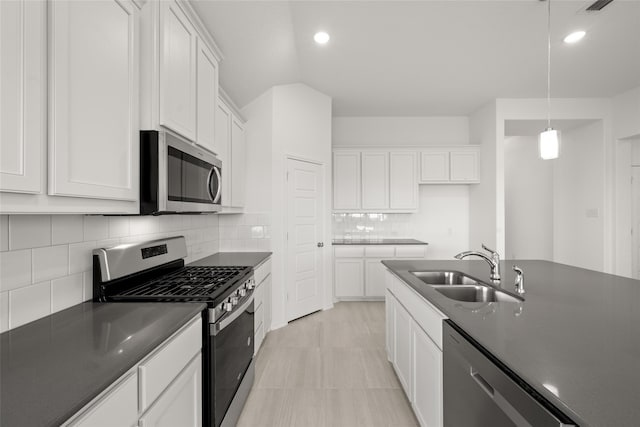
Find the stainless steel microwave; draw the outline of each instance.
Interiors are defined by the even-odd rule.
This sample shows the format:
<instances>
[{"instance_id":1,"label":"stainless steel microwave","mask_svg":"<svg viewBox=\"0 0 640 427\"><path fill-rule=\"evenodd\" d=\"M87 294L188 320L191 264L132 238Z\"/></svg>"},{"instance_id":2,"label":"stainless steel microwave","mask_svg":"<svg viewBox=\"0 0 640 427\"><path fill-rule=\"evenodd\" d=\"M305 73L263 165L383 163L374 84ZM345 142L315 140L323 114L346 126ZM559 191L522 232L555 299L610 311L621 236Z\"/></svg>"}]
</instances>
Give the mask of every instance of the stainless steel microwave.
<instances>
[{"instance_id":1,"label":"stainless steel microwave","mask_svg":"<svg viewBox=\"0 0 640 427\"><path fill-rule=\"evenodd\" d=\"M189 143L170 133L151 130L141 131L140 138L140 215L154 215L180 213L203 213L219 211L221 206L221 175L222 162L212 154Z\"/></svg>"}]
</instances>

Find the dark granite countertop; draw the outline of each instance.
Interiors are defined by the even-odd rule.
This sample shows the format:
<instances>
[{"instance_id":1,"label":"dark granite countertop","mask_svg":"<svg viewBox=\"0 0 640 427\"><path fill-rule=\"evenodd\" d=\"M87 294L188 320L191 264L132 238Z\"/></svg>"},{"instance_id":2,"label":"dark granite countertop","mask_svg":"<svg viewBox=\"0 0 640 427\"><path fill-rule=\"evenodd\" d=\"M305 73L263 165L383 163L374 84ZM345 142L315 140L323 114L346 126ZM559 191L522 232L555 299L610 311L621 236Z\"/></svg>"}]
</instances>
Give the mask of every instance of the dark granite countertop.
<instances>
[{"instance_id":1,"label":"dark granite countertop","mask_svg":"<svg viewBox=\"0 0 640 427\"><path fill-rule=\"evenodd\" d=\"M428 245L428 243L414 239L334 239L332 242L333 245Z\"/></svg>"},{"instance_id":2,"label":"dark granite countertop","mask_svg":"<svg viewBox=\"0 0 640 427\"><path fill-rule=\"evenodd\" d=\"M4 427L36 427L59 425L77 412L164 341L205 308L206 304L192 303L98 303L86 302L6 332L0 335L0 424Z\"/></svg>"},{"instance_id":3,"label":"dark granite countertop","mask_svg":"<svg viewBox=\"0 0 640 427\"><path fill-rule=\"evenodd\" d=\"M200 259L189 264L192 266L247 266L255 268L272 255L272 252L220 252L213 255Z\"/></svg>"},{"instance_id":4,"label":"dark granite countertop","mask_svg":"<svg viewBox=\"0 0 640 427\"><path fill-rule=\"evenodd\" d=\"M503 261L501 265L503 288L513 290L515 274L511 269L513 263L524 269L526 300L521 303L468 303L448 299L412 275L409 271L422 270L446 270L461 271L484 282L489 282L489 266L482 260L464 261L383 261L395 274L438 308L460 327L552 403L581 426L637 426L640 419L640 336L638 329L640 322L640 281L545 261Z\"/></svg>"}]
</instances>

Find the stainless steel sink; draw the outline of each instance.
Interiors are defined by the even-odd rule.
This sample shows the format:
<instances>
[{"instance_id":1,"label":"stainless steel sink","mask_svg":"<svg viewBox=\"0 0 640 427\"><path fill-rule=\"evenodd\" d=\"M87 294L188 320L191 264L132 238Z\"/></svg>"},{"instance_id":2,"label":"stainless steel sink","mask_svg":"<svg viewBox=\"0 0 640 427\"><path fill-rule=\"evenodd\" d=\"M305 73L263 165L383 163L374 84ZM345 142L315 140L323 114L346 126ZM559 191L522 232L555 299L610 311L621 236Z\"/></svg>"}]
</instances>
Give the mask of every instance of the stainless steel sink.
<instances>
[{"instance_id":1,"label":"stainless steel sink","mask_svg":"<svg viewBox=\"0 0 640 427\"><path fill-rule=\"evenodd\" d=\"M425 283L431 285L478 285L478 281L458 271L411 271L410 273Z\"/></svg>"},{"instance_id":2,"label":"stainless steel sink","mask_svg":"<svg viewBox=\"0 0 640 427\"><path fill-rule=\"evenodd\" d=\"M459 301L468 302L519 302L523 300L507 293L485 285L474 285L476 286L462 285L453 287L446 285L442 286L432 286L436 291L448 298Z\"/></svg>"}]
</instances>

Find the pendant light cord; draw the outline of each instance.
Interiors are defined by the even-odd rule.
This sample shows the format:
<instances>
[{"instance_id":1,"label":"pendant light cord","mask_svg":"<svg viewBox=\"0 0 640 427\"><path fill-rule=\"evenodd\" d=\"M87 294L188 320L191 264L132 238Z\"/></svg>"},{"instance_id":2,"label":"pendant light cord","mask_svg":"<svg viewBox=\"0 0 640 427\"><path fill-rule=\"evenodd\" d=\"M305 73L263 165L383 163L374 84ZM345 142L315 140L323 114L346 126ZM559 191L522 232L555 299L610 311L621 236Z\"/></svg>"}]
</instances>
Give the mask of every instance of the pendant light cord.
<instances>
[{"instance_id":1,"label":"pendant light cord","mask_svg":"<svg viewBox=\"0 0 640 427\"><path fill-rule=\"evenodd\" d=\"M550 109L551 87L551 0L547 0L548 4L548 26L547 31L548 35L547 52L547 128L550 129L551 128L550 121Z\"/></svg>"}]
</instances>

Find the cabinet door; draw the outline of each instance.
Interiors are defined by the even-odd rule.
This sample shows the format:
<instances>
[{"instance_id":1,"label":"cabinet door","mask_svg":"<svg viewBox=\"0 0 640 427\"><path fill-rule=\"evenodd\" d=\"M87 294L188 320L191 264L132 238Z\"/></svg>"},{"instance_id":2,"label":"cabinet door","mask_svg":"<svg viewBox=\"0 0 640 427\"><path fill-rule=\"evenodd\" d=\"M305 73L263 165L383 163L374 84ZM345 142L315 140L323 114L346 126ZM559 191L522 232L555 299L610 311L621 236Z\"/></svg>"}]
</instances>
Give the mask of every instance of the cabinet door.
<instances>
[{"instance_id":1,"label":"cabinet door","mask_svg":"<svg viewBox=\"0 0 640 427\"><path fill-rule=\"evenodd\" d=\"M197 38L195 30L176 2L172 1L161 2L160 49L160 124L190 140L196 141L196 68Z\"/></svg>"},{"instance_id":2,"label":"cabinet door","mask_svg":"<svg viewBox=\"0 0 640 427\"><path fill-rule=\"evenodd\" d=\"M41 175L44 170L43 154L45 150L46 134L46 60L47 56L46 43L46 4L44 0L38 1L0 1L0 97L0 191L35 193L41 193Z\"/></svg>"},{"instance_id":3,"label":"cabinet door","mask_svg":"<svg viewBox=\"0 0 640 427\"><path fill-rule=\"evenodd\" d=\"M443 385L442 373L443 367L442 352L423 330L413 321L412 326L412 338L413 404L414 412L419 421L421 426L434 427L440 427L443 423Z\"/></svg>"},{"instance_id":4,"label":"cabinet door","mask_svg":"<svg viewBox=\"0 0 640 427\"><path fill-rule=\"evenodd\" d=\"M232 114L228 107L219 99L216 111L216 119L215 136L216 146L218 150L218 157L222 163L222 190L221 194L222 206L228 207L232 204L231 181L232 164L231 157L231 130Z\"/></svg>"},{"instance_id":5,"label":"cabinet door","mask_svg":"<svg viewBox=\"0 0 640 427\"><path fill-rule=\"evenodd\" d=\"M217 153L215 137L215 123L218 94L218 64L213 55L202 41L199 41L197 54L197 117L197 144L212 152Z\"/></svg>"},{"instance_id":6,"label":"cabinet door","mask_svg":"<svg viewBox=\"0 0 640 427\"><path fill-rule=\"evenodd\" d=\"M385 152L362 152L361 156L362 176L361 174L362 186L362 209L389 209L389 153Z\"/></svg>"},{"instance_id":7,"label":"cabinet door","mask_svg":"<svg viewBox=\"0 0 640 427\"><path fill-rule=\"evenodd\" d=\"M416 153L412 152L390 152L390 208L404 210L417 210L418 206L418 189L417 168Z\"/></svg>"},{"instance_id":8,"label":"cabinet door","mask_svg":"<svg viewBox=\"0 0 640 427\"><path fill-rule=\"evenodd\" d=\"M272 277L270 273L265 279L262 286L265 286L263 299L264 309L264 332L265 336L271 329L272 317L272 303L271 299L272 291Z\"/></svg>"},{"instance_id":9,"label":"cabinet door","mask_svg":"<svg viewBox=\"0 0 640 427\"><path fill-rule=\"evenodd\" d=\"M381 263L381 259L365 259L365 296L372 297L383 297L385 289L386 267Z\"/></svg>"},{"instance_id":10,"label":"cabinet door","mask_svg":"<svg viewBox=\"0 0 640 427\"><path fill-rule=\"evenodd\" d=\"M103 396L96 401L83 413L77 418L69 423L63 425L73 427L101 427L124 426L132 426L136 424L138 417L137 384L137 375L133 372L128 374L121 380L117 383Z\"/></svg>"},{"instance_id":11,"label":"cabinet door","mask_svg":"<svg viewBox=\"0 0 640 427\"><path fill-rule=\"evenodd\" d=\"M50 78L49 145L49 194L54 195L123 200L137 200L139 138L138 113L138 65L139 57L137 53L139 12L131 1L106 0L85 2L71 1L56 1L48 3L50 12L50 54L51 74Z\"/></svg>"},{"instance_id":12,"label":"cabinet door","mask_svg":"<svg viewBox=\"0 0 640 427\"><path fill-rule=\"evenodd\" d=\"M352 209L360 209L361 184L360 161L360 152L334 152L333 157L333 208L337 210Z\"/></svg>"},{"instance_id":13,"label":"cabinet door","mask_svg":"<svg viewBox=\"0 0 640 427\"><path fill-rule=\"evenodd\" d=\"M411 347L411 328L412 320L406 309L398 302L394 303L394 365L397 375L409 401L413 403L412 386L411 382L412 378L412 362L411 358L412 354Z\"/></svg>"},{"instance_id":14,"label":"cabinet door","mask_svg":"<svg viewBox=\"0 0 640 427\"><path fill-rule=\"evenodd\" d=\"M479 182L478 165L478 151L452 151L450 154L450 178L452 182Z\"/></svg>"},{"instance_id":15,"label":"cabinet door","mask_svg":"<svg viewBox=\"0 0 640 427\"><path fill-rule=\"evenodd\" d=\"M231 134L231 206L235 207L243 207L245 200L245 190L246 156L246 146L244 129L243 125L236 117L232 117Z\"/></svg>"},{"instance_id":16,"label":"cabinet door","mask_svg":"<svg viewBox=\"0 0 640 427\"><path fill-rule=\"evenodd\" d=\"M420 179L420 183L445 182L449 181L449 151L423 151L421 154Z\"/></svg>"},{"instance_id":17,"label":"cabinet door","mask_svg":"<svg viewBox=\"0 0 640 427\"><path fill-rule=\"evenodd\" d=\"M363 266L363 260L359 259L335 259L334 265L335 267L335 297L360 297L364 295Z\"/></svg>"},{"instance_id":18,"label":"cabinet door","mask_svg":"<svg viewBox=\"0 0 640 427\"><path fill-rule=\"evenodd\" d=\"M201 367L202 363L200 354L191 361L191 363L185 369L163 393L162 395L148 411L143 416L140 420L139 427L173 427L177 426L186 427L200 427L202 424L202 372Z\"/></svg>"},{"instance_id":19,"label":"cabinet door","mask_svg":"<svg viewBox=\"0 0 640 427\"><path fill-rule=\"evenodd\" d=\"M394 345L395 339L394 334L395 330L394 319L394 306L395 300L389 289L385 289L385 322L386 326L385 330L386 336L386 346L387 358L391 363L395 364L394 355Z\"/></svg>"}]
</instances>

